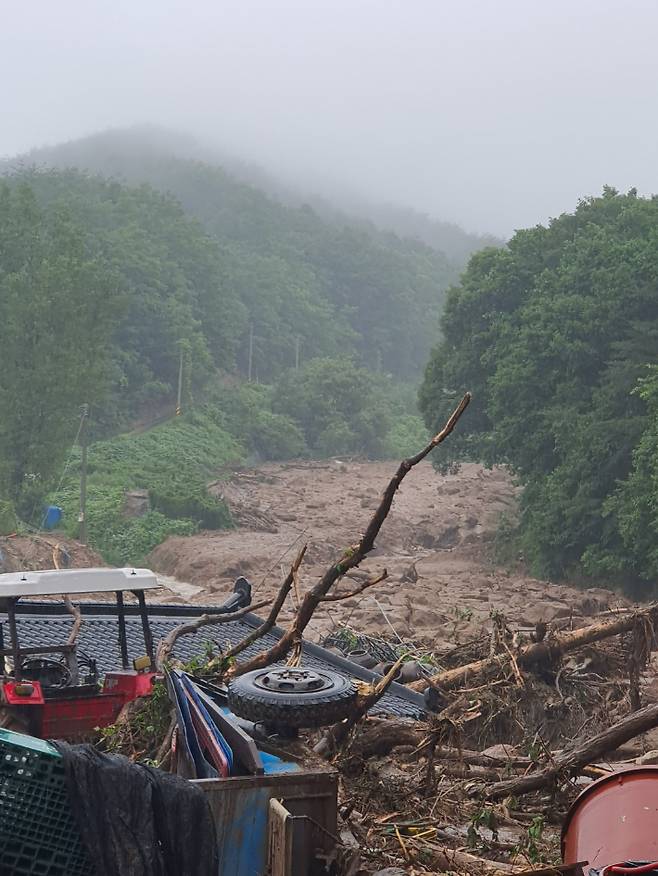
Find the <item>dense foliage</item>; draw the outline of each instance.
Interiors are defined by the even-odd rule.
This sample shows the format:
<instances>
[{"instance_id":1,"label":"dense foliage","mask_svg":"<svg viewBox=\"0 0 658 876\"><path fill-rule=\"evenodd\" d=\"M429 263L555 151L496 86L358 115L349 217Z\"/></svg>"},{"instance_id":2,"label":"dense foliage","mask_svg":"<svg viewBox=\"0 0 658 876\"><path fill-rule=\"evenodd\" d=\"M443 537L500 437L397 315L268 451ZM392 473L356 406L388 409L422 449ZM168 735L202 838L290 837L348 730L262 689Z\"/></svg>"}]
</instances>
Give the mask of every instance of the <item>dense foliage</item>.
<instances>
[{"instance_id":1,"label":"dense foliage","mask_svg":"<svg viewBox=\"0 0 658 876\"><path fill-rule=\"evenodd\" d=\"M216 241L223 274L218 285L247 308L248 320L238 319L229 332L242 374L248 369L249 323L254 334L252 371L263 380L294 364L296 347L299 342L303 359L349 353L370 370L381 370L403 379L416 378L427 360L446 287L457 278L458 268L445 255L417 239L404 239L339 214L323 215L308 205L290 206L251 185L236 180L220 166L186 157L183 147L159 133L150 136L140 131L106 133L35 153L26 159L44 166L75 167L137 183L148 183L161 192L172 193L190 215L196 217Z\"/></svg>"},{"instance_id":2,"label":"dense foliage","mask_svg":"<svg viewBox=\"0 0 658 876\"><path fill-rule=\"evenodd\" d=\"M316 359L297 370L291 369L272 385L239 384L215 388L212 394L212 407L224 428L240 442L248 454L258 460L281 460L298 457L355 456L374 458L399 458L417 451L427 441L427 433L416 409L415 386L397 383L386 377L375 375L345 359Z\"/></svg>"},{"instance_id":3,"label":"dense foliage","mask_svg":"<svg viewBox=\"0 0 658 876\"><path fill-rule=\"evenodd\" d=\"M444 339L431 356L421 393L421 404L428 426L434 428L463 389L471 389L475 400L458 438L448 448L454 459L466 456L510 465L524 485L519 533L522 550L538 574L557 575L575 571L611 577L629 583L652 582L658 569L654 546L658 522L656 512L656 378L647 372L658 351L658 199L639 199L634 190L623 196L607 188L602 197L583 200L573 214L563 215L548 226L518 232L506 248L485 250L473 257L460 285L450 291L442 321Z\"/></svg>"},{"instance_id":4,"label":"dense foliage","mask_svg":"<svg viewBox=\"0 0 658 876\"><path fill-rule=\"evenodd\" d=\"M292 420L299 428L312 455L319 457L338 455L358 455L376 458L407 454L420 448L426 439L419 419L414 413L414 390L394 386L391 381L375 375L347 360L316 359L298 371L291 370L279 381L274 391L272 403L274 411Z\"/></svg>"},{"instance_id":5,"label":"dense foliage","mask_svg":"<svg viewBox=\"0 0 658 876\"><path fill-rule=\"evenodd\" d=\"M97 178L89 178L74 171L26 172L18 177L9 177L7 183L30 191L46 215L65 212L82 232L85 250L110 270L122 292L123 309L118 319L96 321L96 331L105 335L105 343L111 347L111 367L103 369L114 393L102 414L103 420L121 420L163 400L171 400L177 382L181 343L186 360L187 392L204 385L218 368L233 369L238 335L247 324L246 310L235 288L224 280L224 265L217 245L195 220L188 218L177 201L146 186L131 188Z\"/></svg>"},{"instance_id":6,"label":"dense foliage","mask_svg":"<svg viewBox=\"0 0 658 876\"><path fill-rule=\"evenodd\" d=\"M208 496L205 484L229 458L281 459L318 454L396 455L424 431L400 379L418 372L434 327L444 288L453 271L444 258L426 246L367 229L321 219L312 209L284 206L251 187L234 181L218 167L160 156L158 162L122 155L126 177L151 180L161 191L144 184L132 186L69 169L25 168L9 173L0 186L0 342L3 352L0 386L0 532L13 531L19 519L38 526L46 499L63 504L68 532L77 532L78 451L64 464L76 440L82 404L92 406L88 513L89 540L112 562L137 562L168 533L230 525L225 508ZM125 491L147 489L152 510L133 519L123 514ZM181 359L185 417L172 422ZM169 420L165 426L140 434L111 440L118 432ZM253 383L245 384L251 346Z\"/></svg>"},{"instance_id":7,"label":"dense foliage","mask_svg":"<svg viewBox=\"0 0 658 876\"><path fill-rule=\"evenodd\" d=\"M25 515L31 513L31 505L60 466L63 447L73 439L73 420L82 402L90 398L102 399L110 389L111 337L126 303L117 274L103 253L87 248L83 230L64 209L41 209L31 188L20 184L13 189L0 183L0 349L2 353L0 381L0 487Z\"/></svg>"},{"instance_id":8,"label":"dense foliage","mask_svg":"<svg viewBox=\"0 0 658 876\"><path fill-rule=\"evenodd\" d=\"M222 427L214 409L201 410L143 433L125 435L92 444L89 451L88 498L87 522L89 542L99 550L107 561L119 565L142 562L150 550L171 534L190 534L200 528L219 529L232 525L225 504L207 493L206 485L223 465L240 460L242 449ZM61 487L49 497L63 508L67 532L75 537L78 533L77 513L79 508L80 453L76 450ZM150 508L144 515L130 516L125 513L125 493L138 489L148 493Z\"/></svg>"}]
</instances>

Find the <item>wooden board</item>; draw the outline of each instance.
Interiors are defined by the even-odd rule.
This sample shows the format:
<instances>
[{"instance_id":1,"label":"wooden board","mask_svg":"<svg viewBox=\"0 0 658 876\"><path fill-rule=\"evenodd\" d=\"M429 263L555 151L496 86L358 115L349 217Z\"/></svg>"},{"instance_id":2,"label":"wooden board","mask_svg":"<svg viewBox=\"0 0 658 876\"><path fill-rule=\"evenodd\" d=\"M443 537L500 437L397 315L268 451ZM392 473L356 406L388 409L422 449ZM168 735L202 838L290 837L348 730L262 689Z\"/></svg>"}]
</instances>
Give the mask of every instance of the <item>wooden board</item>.
<instances>
[{"instance_id":1,"label":"wooden board","mask_svg":"<svg viewBox=\"0 0 658 876\"><path fill-rule=\"evenodd\" d=\"M268 848L269 873L273 876L292 876L293 826L293 822L289 812L277 799L271 799L269 805Z\"/></svg>"}]
</instances>

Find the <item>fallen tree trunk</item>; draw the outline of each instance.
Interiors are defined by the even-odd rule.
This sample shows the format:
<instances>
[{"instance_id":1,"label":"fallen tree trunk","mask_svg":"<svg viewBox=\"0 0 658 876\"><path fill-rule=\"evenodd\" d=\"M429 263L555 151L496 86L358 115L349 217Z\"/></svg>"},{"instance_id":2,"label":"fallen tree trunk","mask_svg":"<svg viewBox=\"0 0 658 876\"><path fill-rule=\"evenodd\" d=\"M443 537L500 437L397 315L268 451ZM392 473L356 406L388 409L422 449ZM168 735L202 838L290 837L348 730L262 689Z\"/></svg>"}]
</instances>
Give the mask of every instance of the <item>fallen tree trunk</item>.
<instances>
[{"instance_id":1,"label":"fallen tree trunk","mask_svg":"<svg viewBox=\"0 0 658 876\"><path fill-rule=\"evenodd\" d=\"M507 874L523 873L523 868L509 864L480 858L465 852L447 847L443 847L432 844L431 849L432 861L433 866L444 872L465 872L474 876L499 876L499 874Z\"/></svg>"},{"instance_id":2,"label":"fallen tree trunk","mask_svg":"<svg viewBox=\"0 0 658 876\"><path fill-rule=\"evenodd\" d=\"M653 704L633 713L585 742L568 751L555 755L551 763L542 770L520 777L498 782L484 789L484 795L487 799L496 800L528 793L553 784L562 775L575 775L586 765L598 759L607 752L614 750L631 739L658 726L658 704Z\"/></svg>"},{"instance_id":3,"label":"fallen tree trunk","mask_svg":"<svg viewBox=\"0 0 658 876\"><path fill-rule=\"evenodd\" d=\"M403 720L370 718L352 745L352 753L361 756L365 759L372 757L381 757L387 755L396 747L407 746L415 749L422 745L430 736L432 731L426 725ZM435 760L453 761L469 765L487 767L507 767L525 769L532 766L532 760L528 757L517 756L508 758L486 754L468 749L437 745L434 755Z\"/></svg>"},{"instance_id":4,"label":"fallen tree trunk","mask_svg":"<svg viewBox=\"0 0 658 876\"><path fill-rule=\"evenodd\" d=\"M563 654L583 646L632 630L637 618L645 617L653 623L658 616L658 606L653 605L648 608L620 618L589 626L542 641L524 646L514 656L519 669L528 669L540 663L550 664ZM413 690L422 691L431 685L443 690L449 690L474 681L484 682L493 675L512 668L512 660L509 654L499 654L435 674L428 679L422 679L409 685Z\"/></svg>"}]
</instances>

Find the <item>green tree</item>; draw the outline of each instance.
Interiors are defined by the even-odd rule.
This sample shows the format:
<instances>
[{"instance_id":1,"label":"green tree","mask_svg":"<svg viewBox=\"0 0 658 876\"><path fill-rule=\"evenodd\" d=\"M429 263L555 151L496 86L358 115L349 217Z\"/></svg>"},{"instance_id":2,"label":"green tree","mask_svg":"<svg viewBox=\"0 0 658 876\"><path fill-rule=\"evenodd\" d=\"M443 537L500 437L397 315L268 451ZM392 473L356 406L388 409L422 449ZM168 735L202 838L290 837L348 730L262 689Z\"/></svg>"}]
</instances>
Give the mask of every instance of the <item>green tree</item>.
<instances>
[{"instance_id":1,"label":"green tree","mask_svg":"<svg viewBox=\"0 0 658 876\"><path fill-rule=\"evenodd\" d=\"M563 575L575 569L587 572L616 571L627 581L650 577L650 566L617 562L627 551L615 501L617 483L628 477L637 447L647 425L646 397L632 393L636 384L658 352L658 201L606 189L601 197L582 201L574 214L566 214L545 227L518 232L505 249L484 251L473 257L459 287L450 290L442 321L443 339L431 357L419 399L428 426L433 429L444 416L455 394L469 388L475 400L460 434L447 450L456 459L467 457L509 465L524 485L520 534L524 552L538 574Z\"/></svg>"},{"instance_id":2,"label":"green tree","mask_svg":"<svg viewBox=\"0 0 658 876\"><path fill-rule=\"evenodd\" d=\"M391 408L387 403L382 387L372 373L357 367L349 359L316 359L298 371L291 370L283 376L275 388L272 403L274 411L291 419L303 432L307 445L315 455L360 454L378 457L384 452L385 438L391 424Z\"/></svg>"},{"instance_id":3,"label":"green tree","mask_svg":"<svg viewBox=\"0 0 658 876\"><path fill-rule=\"evenodd\" d=\"M64 210L42 211L31 188L23 184L12 191L4 184L0 189L0 348L3 352L0 373L0 455L6 491L24 513L32 496L38 497L61 464L66 447L72 443L82 402L98 403L107 391L113 327L124 301L118 278L106 261L87 252L83 234Z\"/></svg>"}]
</instances>

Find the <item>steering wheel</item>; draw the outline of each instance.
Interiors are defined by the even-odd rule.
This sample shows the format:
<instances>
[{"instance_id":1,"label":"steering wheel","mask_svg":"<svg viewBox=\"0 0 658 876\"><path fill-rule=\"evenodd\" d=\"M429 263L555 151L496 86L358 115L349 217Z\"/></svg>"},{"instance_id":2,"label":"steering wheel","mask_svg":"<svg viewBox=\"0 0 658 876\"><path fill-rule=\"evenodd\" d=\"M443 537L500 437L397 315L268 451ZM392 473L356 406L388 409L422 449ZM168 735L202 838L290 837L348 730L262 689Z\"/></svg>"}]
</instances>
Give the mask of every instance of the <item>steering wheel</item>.
<instances>
[{"instance_id":1,"label":"steering wheel","mask_svg":"<svg viewBox=\"0 0 658 876\"><path fill-rule=\"evenodd\" d=\"M56 660L49 658L31 658L23 661L21 665L21 673L25 679L39 682L44 688L63 688L68 686L72 680L71 673L68 667L64 664Z\"/></svg>"}]
</instances>

